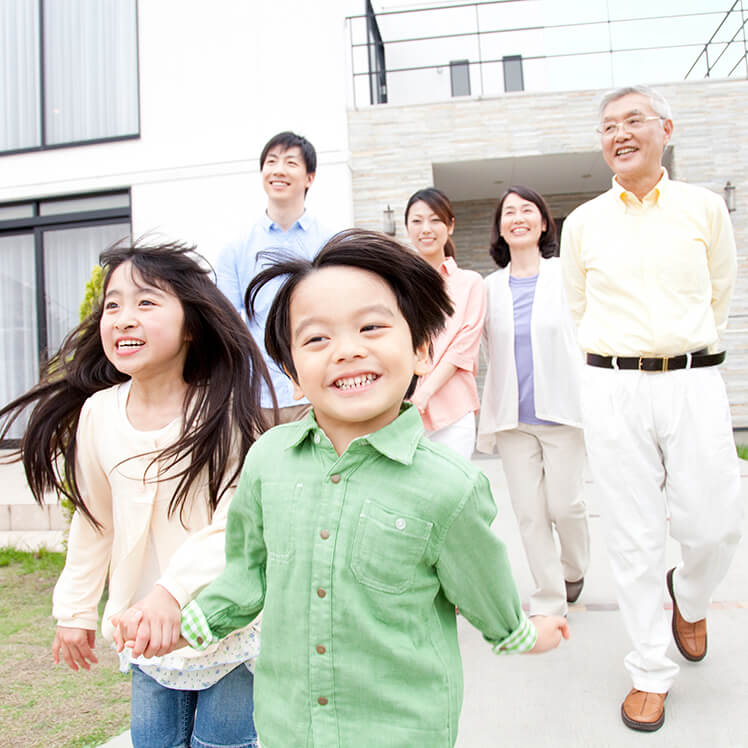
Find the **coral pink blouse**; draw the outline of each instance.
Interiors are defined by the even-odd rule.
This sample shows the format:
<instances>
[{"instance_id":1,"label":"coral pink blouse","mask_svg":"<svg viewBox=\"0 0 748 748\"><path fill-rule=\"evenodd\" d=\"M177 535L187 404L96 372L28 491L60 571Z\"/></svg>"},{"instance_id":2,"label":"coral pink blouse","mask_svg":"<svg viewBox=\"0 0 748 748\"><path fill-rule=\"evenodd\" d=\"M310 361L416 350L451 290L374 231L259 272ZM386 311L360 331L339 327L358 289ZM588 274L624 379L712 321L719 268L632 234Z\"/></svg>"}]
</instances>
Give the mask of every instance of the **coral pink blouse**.
<instances>
[{"instance_id":1,"label":"coral pink blouse","mask_svg":"<svg viewBox=\"0 0 748 748\"><path fill-rule=\"evenodd\" d=\"M427 402L425 411L422 416L426 431L436 431L454 423L471 411L476 413L480 407L476 379L481 336L486 310L486 291L482 278L477 272L459 268L453 258L447 257L440 267L440 271L445 281L447 290L455 308L453 315L446 321L446 327L433 341L433 361L434 368L443 358L457 367L457 371ZM420 377L417 389L423 386L430 374Z\"/></svg>"}]
</instances>

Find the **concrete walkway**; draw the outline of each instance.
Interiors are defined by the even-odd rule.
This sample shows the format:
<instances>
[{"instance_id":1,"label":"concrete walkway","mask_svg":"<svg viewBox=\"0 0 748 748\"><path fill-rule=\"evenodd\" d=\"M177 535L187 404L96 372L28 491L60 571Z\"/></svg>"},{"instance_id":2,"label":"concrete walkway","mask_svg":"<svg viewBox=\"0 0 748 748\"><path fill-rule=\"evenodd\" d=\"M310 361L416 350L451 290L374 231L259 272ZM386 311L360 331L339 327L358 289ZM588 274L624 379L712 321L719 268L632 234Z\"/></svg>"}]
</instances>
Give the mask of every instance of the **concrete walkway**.
<instances>
[{"instance_id":1,"label":"concrete walkway","mask_svg":"<svg viewBox=\"0 0 748 748\"><path fill-rule=\"evenodd\" d=\"M744 715L748 701L748 645L745 638L748 627L748 540L742 543L726 579L717 589L709 616L709 654L701 664L686 663L672 646L672 657L681 664L681 673L667 700L665 726L653 734L636 733L623 726L619 714L620 704L631 685L621 662L629 647L611 585L611 573L605 554L594 484L586 483L585 491L591 516L592 561L580 602L570 608L569 619L573 637L556 651L539 656L495 657L474 628L461 617L459 627L465 675L465 694L457 748L493 748L498 745L522 748L623 748L646 744L648 748L701 748L748 748L748 721ZM519 590L525 601L533 588L498 458L477 458L475 462L491 479L499 512L495 525L496 532L507 544ZM127 732L105 744L110 748L130 748ZM748 463L741 463L743 498L748 504ZM668 566L675 565L680 554L676 543L668 543Z\"/></svg>"}]
</instances>

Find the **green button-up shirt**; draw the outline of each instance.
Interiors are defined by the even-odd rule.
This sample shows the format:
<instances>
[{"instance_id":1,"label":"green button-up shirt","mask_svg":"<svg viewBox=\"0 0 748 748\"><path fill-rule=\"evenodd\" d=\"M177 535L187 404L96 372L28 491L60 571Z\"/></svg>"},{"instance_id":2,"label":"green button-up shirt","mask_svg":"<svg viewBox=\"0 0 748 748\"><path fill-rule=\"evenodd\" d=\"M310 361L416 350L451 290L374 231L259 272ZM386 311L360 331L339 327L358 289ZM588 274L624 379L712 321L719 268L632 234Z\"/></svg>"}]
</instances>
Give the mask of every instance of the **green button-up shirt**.
<instances>
[{"instance_id":1,"label":"green button-up shirt","mask_svg":"<svg viewBox=\"0 0 748 748\"><path fill-rule=\"evenodd\" d=\"M264 434L251 449L227 517L225 570L185 611L182 630L192 645L201 646L246 624L264 607L261 652L256 666L255 721L263 748L367 746L408 748L454 746L464 686L456 629L455 604L498 651L525 651L535 645L535 629L523 614L504 546L489 529L496 512L487 478L467 461L425 438L418 410L406 405L396 420L375 433L354 440L340 457L310 412L304 421L279 426Z\"/></svg>"}]
</instances>

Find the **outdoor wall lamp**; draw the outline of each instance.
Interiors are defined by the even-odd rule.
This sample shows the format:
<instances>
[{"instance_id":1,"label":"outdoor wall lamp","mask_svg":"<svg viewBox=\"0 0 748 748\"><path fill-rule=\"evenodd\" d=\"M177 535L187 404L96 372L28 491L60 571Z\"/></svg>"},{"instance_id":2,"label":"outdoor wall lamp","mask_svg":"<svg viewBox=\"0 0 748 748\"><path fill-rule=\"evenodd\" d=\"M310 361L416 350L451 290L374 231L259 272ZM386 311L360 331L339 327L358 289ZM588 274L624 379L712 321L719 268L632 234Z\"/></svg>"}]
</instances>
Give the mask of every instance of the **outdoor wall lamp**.
<instances>
[{"instance_id":1,"label":"outdoor wall lamp","mask_svg":"<svg viewBox=\"0 0 748 748\"><path fill-rule=\"evenodd\" d=\"M394 217L394 212L388 204L386 209L383 212L383 232L390 236L395 236L396 232L396 227Z\"/></svg>"},{"instance_id":2,"label":"outdoor wall lamp","mask_svg":"<svg viewBox=\"0 0 748 748\"><path fill-rule=\"evenodd\" d=\"M724 197L729 213L735 212L736 208L735 199L735 186L728 180L724 187Z\"/></svg>"}]
</instances>

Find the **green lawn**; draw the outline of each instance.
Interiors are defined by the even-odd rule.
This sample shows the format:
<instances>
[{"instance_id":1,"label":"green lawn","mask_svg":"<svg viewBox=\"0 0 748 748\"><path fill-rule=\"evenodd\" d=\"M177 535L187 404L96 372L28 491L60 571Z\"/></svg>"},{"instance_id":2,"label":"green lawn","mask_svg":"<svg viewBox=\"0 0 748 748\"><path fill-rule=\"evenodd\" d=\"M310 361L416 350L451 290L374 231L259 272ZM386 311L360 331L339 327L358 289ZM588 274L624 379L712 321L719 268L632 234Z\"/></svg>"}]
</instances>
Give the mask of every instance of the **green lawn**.
<instances>
[{"instance_id":1,"label":"green lawn","mask_svg":"<svg viewBox=\"0 0 748 748\"><path fill-rule=\"evenodd\" d=\"M129 722L129 678L118 673L116 653L98 636L96 650L100 662L89 671L72 672L64 663L55 667L50 653L55 627L51 614L51 597L53 586L64 564L64 554L45 551L30 553L0 548L0 679L3 695L0 705L0 748L92 748L127 729Z\"/></svg>"}]
</instances>

